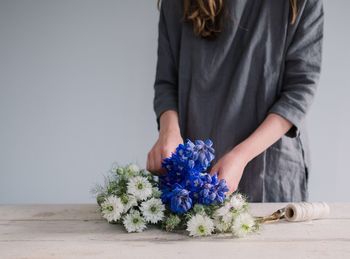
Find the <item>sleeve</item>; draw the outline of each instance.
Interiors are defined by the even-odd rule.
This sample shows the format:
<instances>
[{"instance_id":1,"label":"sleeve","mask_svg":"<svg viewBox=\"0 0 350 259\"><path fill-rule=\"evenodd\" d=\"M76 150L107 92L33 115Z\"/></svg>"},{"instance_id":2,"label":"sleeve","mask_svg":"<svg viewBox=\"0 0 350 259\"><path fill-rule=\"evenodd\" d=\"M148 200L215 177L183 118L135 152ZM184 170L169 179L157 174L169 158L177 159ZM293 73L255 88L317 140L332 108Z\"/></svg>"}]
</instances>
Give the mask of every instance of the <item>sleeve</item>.
<instances>
[{"instance_id":1,"label":"sleeve","mask_svg":"<svg viewBox=\"0 0 350 259\"><path fill-rule=\"evenodd\" d=\"M295 26L294 33L286 52L281 92L279 97L275 103L270 107L269 112L278 114L288 120L293 124L292 128L286 133L286 136L293 138L300 134L300 127L306 114L310 107L315 95L320 74L322 54L323 28L324 17L322 0L306 0L299 13L300 14L295 24L290 26Z\"/></svg>"},{"instance_id":2,"label":"sleeve","mask_svg":"<svg viewBox=\"0 0 350 259\"><path fill-rule=\"evenodd\" d=\"M154 85L154 93L153 106L156 116L158 131L160 128L159 120L162 113L168 110L173 110L178 111L178 70L176 65L175 56L173 51L175 43L176 29L172 30L171 37L170 38L168 28L175 25L173 20L169 16L169 20L166 19L171 13L166 17L165 9L170 2L163 0L161 3L159 20L158 25L158 41L157 60L156 73Z\"/></svg>"}]
</instances>

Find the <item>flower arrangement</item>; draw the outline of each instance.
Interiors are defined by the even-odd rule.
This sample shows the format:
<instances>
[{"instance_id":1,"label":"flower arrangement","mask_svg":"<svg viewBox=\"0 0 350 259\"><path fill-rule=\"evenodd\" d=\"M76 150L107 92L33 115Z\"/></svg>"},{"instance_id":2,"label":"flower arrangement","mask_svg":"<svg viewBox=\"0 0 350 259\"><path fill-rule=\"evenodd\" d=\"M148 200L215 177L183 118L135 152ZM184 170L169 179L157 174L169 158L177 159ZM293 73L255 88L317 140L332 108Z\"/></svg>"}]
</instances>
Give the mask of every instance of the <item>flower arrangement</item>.
<instances>
[{"instance_id":1,"label":"flower arrangement","mask_svg":"<svg viewBox=\"0 0 350 259\"><path fill-rule=\"evenodd\" d=\"M180 144L171 156L163 160L162 165L166 172L158 177L145 170L140 170L134 163L124 167L119 166L112 168L111 175L107 180L105 186L98 188L97 202L100 206L102 215L109 223L122 223L128 232L140 232L147 228L147 224L156 224L167 231L179 231L186 230L190 236L205 236L217 233L230 233L235 236L242 237L259 229L260 222L249 213L247 200L245 196L237 192L227 195L228 188L224 179L219 180L217 174L209 175L208 168L215 157L214 153L213 144L210 140L197 140L193 142L187 139L184 144Z\"/></svg>"},{"instance_id":2,"label":"flower arrangement","mask_svg":"<svg viewBox=\"0 0 350 259\"><path fill-rule=\"evenodd\" d=\"M147 223L152 224L156 224L163 220L164 216L165 207L160 198L161 193L157 185L157 179L145 170L140 170L138 166L134 164L131 164L125 167L115 166L112 168L104 186L98 186L97 190L97 201L100 206L102 216L110 223L122 223L128 232L141 232L147 227Z\"/></svg>"}]
</instances>

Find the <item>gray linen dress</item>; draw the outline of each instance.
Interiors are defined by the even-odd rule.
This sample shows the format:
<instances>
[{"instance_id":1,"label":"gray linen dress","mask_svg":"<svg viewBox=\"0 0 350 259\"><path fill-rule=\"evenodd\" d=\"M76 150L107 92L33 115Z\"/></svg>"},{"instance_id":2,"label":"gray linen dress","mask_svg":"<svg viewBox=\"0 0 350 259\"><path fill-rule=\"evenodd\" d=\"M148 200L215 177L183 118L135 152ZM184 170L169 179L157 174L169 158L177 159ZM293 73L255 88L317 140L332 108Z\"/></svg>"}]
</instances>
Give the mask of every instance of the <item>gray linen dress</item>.
<instances>
[{"instance_id":1,"label":"gray linen dress","mask_svg":"<svg viewBox=\"0 0 350 259\"><path fill-rule=\"evenodd\" d=\"M216 40L210 41L197 37L193 33L191 24L182 22L182 0L163 0L161 5L158 28L158 55L154 88L154 108L159 130L159 117L165 110L174 110L178 112L182 137L193 140L210 138L213 142L216 153L216 162L227 152L246 138L259 126L269 113L276 113L290 121L294 125L284 136L265 151L247 164L237 190L246 194L250 202L287 202L308 201L308 179L311 165L305 118L315 95L321 68L321 56L323 33L323 6L321 0L298 0L299 13L295 25L290 24L290 8L288 0L226 0L226 5L229 15L223 31Z\"/></svg>"}]
</instances>

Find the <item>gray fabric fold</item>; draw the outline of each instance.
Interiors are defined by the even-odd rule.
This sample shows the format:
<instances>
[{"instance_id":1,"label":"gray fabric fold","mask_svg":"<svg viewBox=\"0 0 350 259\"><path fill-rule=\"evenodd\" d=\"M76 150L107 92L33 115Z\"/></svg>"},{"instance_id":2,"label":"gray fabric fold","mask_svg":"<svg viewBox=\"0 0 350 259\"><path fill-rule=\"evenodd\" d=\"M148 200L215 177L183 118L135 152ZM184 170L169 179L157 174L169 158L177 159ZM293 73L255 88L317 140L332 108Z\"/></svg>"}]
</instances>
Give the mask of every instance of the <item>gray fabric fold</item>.
<instances>
[{"instance_id":1,"label":"gray fabric fold","mask_svg":"<svg viewBox=\"0 0 350 259\"><path fill-rule=\"evenodd\" d=\"M226 7L229 12L229 17L222 32L216 40L210 41L196 37L193 33L191 24L181 22L182 12L182 0L162 0L159 20L158 57L154 87L154 108L159 130L159 117L165 110L176 110L179 114L181 133L184 139L188 138L192 140L209 138L213 141L216 152L216 161L232 148L250 135L270 113L278 114L291 122L293 126L282 138L248 164L243 174L238 190L246 194L251 202L292 202L308 200L308 177L311 167L309 146L305 118L314 99L320 74L323 31L323 6L321 0L299 0L299 13L295 24L291 26L289 1L272 0L264 1L249 0L245 1L226 1Z\"/></svg>"}]
</instances>

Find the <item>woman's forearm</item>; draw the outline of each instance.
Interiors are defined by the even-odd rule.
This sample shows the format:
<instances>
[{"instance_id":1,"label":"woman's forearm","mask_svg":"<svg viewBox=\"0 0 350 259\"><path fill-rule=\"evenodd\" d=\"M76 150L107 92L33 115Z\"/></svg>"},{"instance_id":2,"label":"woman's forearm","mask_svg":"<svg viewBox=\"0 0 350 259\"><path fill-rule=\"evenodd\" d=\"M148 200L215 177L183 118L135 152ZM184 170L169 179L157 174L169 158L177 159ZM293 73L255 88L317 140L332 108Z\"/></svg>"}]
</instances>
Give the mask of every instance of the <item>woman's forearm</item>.
<instances>
[{"instance_id":1,"label":"woman's forearm","mask_svg":"<svg viewBox=\"0 0 350 259\"><path fill-rule=\"evenodd\" d=\"M160 119L160 132L158 133L162 134L170 132L173 132L180 133L179 123L178 114L176 111L172 110L168 110L161 114Z\"/></svg>"},{"instance_id":2,"label":"woman's forearm","mask_svg":"<svg viewBox=\"0 0 350 259\"><path fill-rule=\"evenodd\" d=\"M287 120L279 115L272 113L270 113L257 129L246 139L234 148L233 151L235 152L237 151L240 155L247 163L254 158L264 151L283 136L292 126L292 123Z\"/></svg>"}]
</instances>

